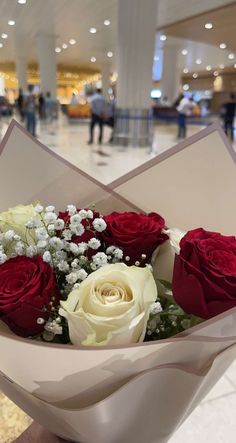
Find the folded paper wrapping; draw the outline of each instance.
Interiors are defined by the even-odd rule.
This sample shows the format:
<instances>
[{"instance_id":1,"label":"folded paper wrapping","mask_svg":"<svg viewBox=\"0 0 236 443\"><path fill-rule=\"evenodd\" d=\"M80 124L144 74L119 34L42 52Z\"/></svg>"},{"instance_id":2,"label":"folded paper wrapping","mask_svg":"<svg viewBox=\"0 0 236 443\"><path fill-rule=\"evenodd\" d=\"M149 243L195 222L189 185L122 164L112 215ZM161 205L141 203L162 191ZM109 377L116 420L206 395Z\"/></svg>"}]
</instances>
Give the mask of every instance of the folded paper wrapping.
<instances>
[{"instance_id":1,"label":"folded paper wrapping","mask_svg":"<svg viewBox=\"0 0 236 443\"><path fill-rule=\"evenodd\" d=\"M2 387L11 398L37 420L47 426L51 431L83 443L104 443L137 442L154 443L159 436L158 442L165 442L177 426L197 404L226 368L228 359L216 356L236 343L235 325L236 321L236 308L188 331L183 336L174 339L123 347L95 349L66 346L49 345L15 337L1 326L0 347L3 357L0 362L0 372L11 380L12 384L1 381ZM235 202L234 193L236 182L234 161L235 155L226 143L223 134L214 126L203 131L194 137L152 160L123 178L106 187L58 157L26 133L18 124L13 122L2 143L0 167L0 189L4 190L1 195L0 211L16 204L40 200L45 204L54 204L61 210L70 202L82 207L94 202L99 202L96 206L105 213L112 210L135 210L156 211L167 217L167 225L187 229L202 226L207 229L218 230L226 234L235 234ZM164 418L156 423L157 411L166 410L159 400L165 396L169 398L169 404L173 406L166 427ZM176 379L179 387L178 395L171 393L170 381ZM224 354L234 358L235 347L233 347ZM214 364L204 377L204 383L199 383L199 373L204 374ZM149 421L147 416L151 410L155 410L155 418ZM159 266L161 277L165 277L166 266ZM17 186L6 186L12 176ZM169 262L169 253L162 252ZM170 367L182 364L182 369ZM188 390L186 378L191 378ZM91 428L91 418L96 425ZM115 434L111 440L111 428ZM215 362L224 361L224 366ZM82 414L79 420L78 407ZM134 407L140 403L139 411ZM118 422L117 415L122 418Z\"/></svg>"},{"instance_id":2,"label":"folded paper wrapping","mask_svg":"<svg viewBox=\"0 0 236 443\"><path fill-rule=\"evenodd\" d=\"M116 206L122 210L138 209L136 207L99 182L98 181L60 157L27 133L18 123L13 120L0 146L0 212L20 203L25 204L40 200L44 205L53 204L59 210L64 210L67 205L71 203L80 205L80 207L85 207L96 202L103 201L102 206L104 213L109 211L112 206ZM95 206L100 209L99 204Z\"/></svg>"},{"instance_id":3,"label":"folded paper wrapping","mask_svg":"<svg viewBox=\"0 0 236 443\"><path fill-rule=\"evenodd\" d=\"M59 408L40 400L29 394L17 385L11 383L0 375L0 388L23 409L29 414L55 434L65 439L85 443L166 443L174 432L182 423L207 393L232 362L236 355L236 344L218 355L206 371L196 371L190 370L183 365L167 365L156 367L137 376L104 400L90 407L78 409Z\"/></svg>"},{"instance_id":4,"label":"folded paper wrapping","mask_svg":"<svg viewBox=\"0 0 236 443\"><path fill-rule=\"evenodd\" d=\"M236 322L236 308L230 311L187 331L185 336L171 339L128 346L96 348L47 344L19 338L10 333L3 332L0 336L0 348L2 352L2 357L0 361L0 371L11 380L36 397L62 407L87 407L103 399L135 376L158 365L173 364L183 364L190 369L202 370L210 364L217 354L236 342L235 326Z\"/></svg>"},{"instance_id":5,"label":"folded paper wrapping","mask_svg":"<svg viewBox=\"0 0 236 443\"><path fill-rule=\"evenodd\" d=\"M104 212L112 210L133 209L140 209L146 211L156 211L164 216L168 226L186 230L201 226L206 229L216 230L224 234L236 234L235 225L236 203L235 199L236 177L235 170L236 154L220 129L213 125L154 158L135 170L106 187L76 167L70 164L29 135L25 131L17 122L12 121L0 147L1 158L0 165L0 212L20 203L28 203L39 199L44 204L54 204L59 209L63 209L71 202L82 206L101 201Z\"/></svg>"},{"instance_id":6,"label":"folded paper wrapping","mask_svg":"<svg viewBox=\"0 0 236 443\"><path fill-rule=\"evenodd\" d=\"M145 211L156 211L163 215L168 227L177 227L185 231L199 227L209 230L220 232L226 235L236 235L236 229L235 225L236 211L235 191L236 183L236 154L222 130L214 125L200 132L132 171L109 185L109 187L122 197L128 200L133 204L140 207Z\"/></svg>"}]
</instances>

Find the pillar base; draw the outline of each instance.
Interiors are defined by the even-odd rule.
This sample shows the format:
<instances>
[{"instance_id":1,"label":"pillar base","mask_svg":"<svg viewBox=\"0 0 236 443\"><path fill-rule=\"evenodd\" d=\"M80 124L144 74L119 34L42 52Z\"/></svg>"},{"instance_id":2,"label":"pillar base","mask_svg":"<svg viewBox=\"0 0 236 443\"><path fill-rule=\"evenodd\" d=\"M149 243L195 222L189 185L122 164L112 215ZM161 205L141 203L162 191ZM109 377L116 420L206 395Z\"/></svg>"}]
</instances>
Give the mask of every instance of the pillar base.
<instances>
[{"instance_id":1,"label":"pillar base","mask_svg":"<svg viewBox=\"0 0 236 443\"><path fill-rule=\"evenodd\" d=\"M152 130L153 126L153 120L149 109L116 109L115 123L114 136L114 145L124 146L147 147L151 145L153 132Z\"/></svg>"}]
</instances>

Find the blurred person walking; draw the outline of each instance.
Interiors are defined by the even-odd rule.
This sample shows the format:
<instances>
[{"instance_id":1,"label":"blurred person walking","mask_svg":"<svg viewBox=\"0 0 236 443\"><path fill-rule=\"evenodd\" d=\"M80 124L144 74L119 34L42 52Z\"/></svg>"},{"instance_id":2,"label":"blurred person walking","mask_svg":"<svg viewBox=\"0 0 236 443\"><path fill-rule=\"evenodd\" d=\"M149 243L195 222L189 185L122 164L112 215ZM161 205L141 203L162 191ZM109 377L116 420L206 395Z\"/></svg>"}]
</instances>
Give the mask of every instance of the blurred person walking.
<instances>
[{"instance_id":1,"label":"blurred person walking","mask_svg":"<svg viewBox=\"0 0 236 443\"><path fill-rule=\"evenodd\" d=\"M115 115L115 99L114 99L111 101L106 103L106 110L105 115L106 113L105 120L105 124L111 128L111 132L110 137L108 141L109 145L113 143L114 135Z\"/></svg>"},{"instance_id":2,"label":"blurred person walking","mask_svg":"<svg viewBox=\"0 0 236 443\"><path fill-rule=\"evenodd\" d=\"M232 142L233 140L234 142L234 123L235 113L236 107L235 96L232 92L232 94L230 94L230 100L222 105L221 110L221 115L223 119L224 125L224 130L227 136L229 135Z\"/></svg>"},{"instance_id":3,"label":"blurred person walking","mask_svg":"<svg viewBox=\"0 0 236 443\"><path fill-rule=\"evenodd\" d=\"M185 95L181 93L175 104L176 108L178 112L178 117L177 121L178 125L178 130L177 139L182 139L186 138L187 134L187 117L191 115L192 110L196 105L194 101L187 96L183 96Z\"/></svg>"},{"instance_id":4,"label":"blurred person walking","mask_svg":"<svg viewBox=\"0 0 236 443\"><path fill-rule=\"evenodd\" d=\"M106 107L106 102L101 89L97 89L94 95L91 97L90 101L91 113L92 111L90 126L90 138L88 142L88 144L93 144L94 138L94 129L97 124L99 127L99 135L98 144L102 144L103 137L104 115L105 117Z\"/></svg>"},{"instance_id":5,"label":"blurred person walking","mask_svg":"<svg viewBox=\"0 0 236 443\"><path fill-rule=\"evenodd\" d=\"M27 131L31 133L34 136L36 136L36 116L37 106L36 97L33 92L33 85L29 85L28 88L28 94L25 98L24 103L24 111L26 119L26 127Z\"/></svg>"},{"instance_id":6,"label":"blurred person walking","mask_svg":"<svg viewBox=\"0 0 236 443\"><path fill-rule=\"evenodd\" d=\"M53 119L53 101L51 97L51 93L49 92L46 93L45 102L45 117L47 122L51 123Z\"/></svg>"},{"instance_id":7,"label":"blurred person walking","mask_svg":"<svg viewBox=\"0 0 236 443\"><path fill-rule=\"evenodd\" d=\"M72 93L72 96L70 102L71 105L75 105L79 104L79 100L77 95L74 93Z\"/></svg>"},{"instance_id":8,"label":"blurred person walking","mask_svg":"<svg viewBox=\"0 0 236 443\"><path fill-rule=\"evenodd\" d=\"M38 100L39 110L39 115L40 119L45 119L45 98L42 92L41 94L40 92Z\"/></svg>"},{"instance_id":9,"label":"blurred person walking","mask_svg":"<svg viewBox=\"0 0 236 443\"><path fill-rule=\"evenodd\" d=\"M25 121L24 120L24 97L22 88L19 88L19 92L16 103L17 105L18 111L20 115L21 119L21 122Z\"/></svg>"}]
</instances>

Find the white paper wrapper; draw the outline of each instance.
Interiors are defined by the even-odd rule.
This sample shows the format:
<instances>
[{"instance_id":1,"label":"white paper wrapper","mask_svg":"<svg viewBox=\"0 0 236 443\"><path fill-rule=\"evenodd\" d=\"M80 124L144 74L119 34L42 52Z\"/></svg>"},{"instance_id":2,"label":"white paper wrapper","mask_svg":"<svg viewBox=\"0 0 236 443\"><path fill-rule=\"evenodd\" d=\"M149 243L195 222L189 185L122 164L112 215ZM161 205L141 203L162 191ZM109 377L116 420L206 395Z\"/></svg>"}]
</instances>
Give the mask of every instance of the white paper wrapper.
<instances>
[{"instance_id":1,"label":"white paper wrapper","mask_svg":"<svg viewBox=\"0 0 236 443\"><path fill-rule=\"evenodd\" d=\"M5 393L34 418L53 432L65 438L84 443L143 443L166 442L172 434L221 376L236 355L236 308L200 325L173 339L122 347L93 348L45 344L19 338L10 333L4 325L0 324L1 373L0 384ZM0 182L1 196L0 211L14 205L39 200L44 204L55 204L59 210L71 202L83 207L94 202L100 202L96 205L104 214L113 210L134 210L157 211L165 217L169 226L175 226L185 230L200 226L227 234L235 234L235 156L220 130L213 126L184 142L107 187L102 185L77 168L70 165L32 138L16 123L12 123L2 143L0 165ZM163 278L170 275L171 270L169 250L161 250L168 266L158 267L159 276ZM8 185L11 175L18 186Z\"/></svg>"},{"instance_id":2,"label":"white paper wrapper","mask_svg":"<svg viewBox=\"0 0 236 443\"><path fill-rule=\"evenodd\" d=\"M190 370L183 365L167 365L156 367L137 376L103 401L87 408L75 409L59 408L35 398L19 387L0 376L0 388L23 409L29 414L37 419L37 421L57 435L66 439L87 443L128 443L132 442L139 443L166 443L171 436L208 392L232 362L236 354L236 346L234 345L216 357L210 368L204 371L196 371Z\"/></svg>"}]
</instances>

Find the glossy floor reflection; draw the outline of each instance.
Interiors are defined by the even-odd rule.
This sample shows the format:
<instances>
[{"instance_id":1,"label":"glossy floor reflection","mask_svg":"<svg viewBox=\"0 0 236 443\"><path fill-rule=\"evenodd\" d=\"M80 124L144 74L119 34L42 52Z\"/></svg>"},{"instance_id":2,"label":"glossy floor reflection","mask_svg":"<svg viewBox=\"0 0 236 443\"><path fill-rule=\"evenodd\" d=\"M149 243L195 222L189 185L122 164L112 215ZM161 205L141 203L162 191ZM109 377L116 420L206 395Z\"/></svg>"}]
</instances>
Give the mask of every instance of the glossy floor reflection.
<instances>
[{"instance_id":1,"label":"glossy floor reflection","mask_svg":"<svg viewBox=\"0 0 236 443\"><path fill-rule=\"evenodd\" d=\"M153 149L139 148L122 148L109 145L105 143L98 154L98 145L87 146L88 134L88 123L69 124L64 116L60 116L59 120L50 124L39 124L37 132L39 140L63 157L97 179L104 183L108 183L145 162L157 154L176 144L176 125L156 125ZM235 421L236 399L236 361L191 416L171 439L169 443L181 443L185 441L189 443L199 443L202 439L207 443L235 443L236 426ZM0 392L0 443L10 443L30 424L30 419ZM0 135L3 136L9 124L9 120L1 120L0 125ZM188 135L192 135L203 127L191 125L188 129ZM104 140L109 140L110 130L106 127Z\"/></svg>"}]
</instances>

